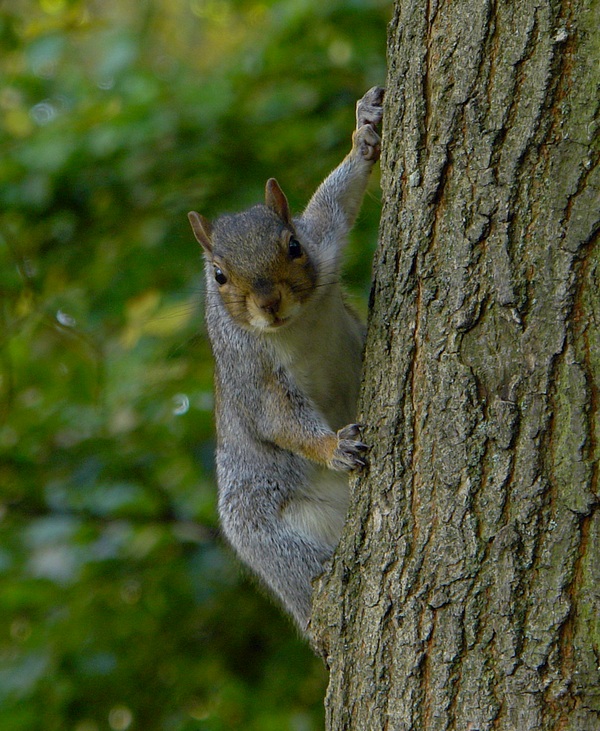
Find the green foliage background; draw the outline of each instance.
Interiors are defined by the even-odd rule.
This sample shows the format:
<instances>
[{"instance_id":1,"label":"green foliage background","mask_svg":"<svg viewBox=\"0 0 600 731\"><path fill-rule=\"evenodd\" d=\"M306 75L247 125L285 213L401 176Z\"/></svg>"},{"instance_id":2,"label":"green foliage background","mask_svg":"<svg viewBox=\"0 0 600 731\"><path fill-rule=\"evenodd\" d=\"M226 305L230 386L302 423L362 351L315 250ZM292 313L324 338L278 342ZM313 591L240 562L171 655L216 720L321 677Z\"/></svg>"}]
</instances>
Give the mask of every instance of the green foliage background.
<instances>
[{"instance_id":1,"label":"green foliage background","mask_svg":"<svg viewBox=\"0 0 600 731\"><path fill-rule=\"evenodd\" d=\"M210 354L202 326L201 257L184 215L192 208L210 216L261 201L265 179L275 174L297 212L320 180L348 151L355 101L370 86L383 83L387 4L376 0L333 1L120 0L11 0L0 5L0 671L0 727L3 731L210 730L310 731L321 727L325 672L277 608L244 573L218 535L212 467L213 440ZM376 184L366 201L349 254L347 275L364 303L379 213Z\"/></svg>"}]
</instances>

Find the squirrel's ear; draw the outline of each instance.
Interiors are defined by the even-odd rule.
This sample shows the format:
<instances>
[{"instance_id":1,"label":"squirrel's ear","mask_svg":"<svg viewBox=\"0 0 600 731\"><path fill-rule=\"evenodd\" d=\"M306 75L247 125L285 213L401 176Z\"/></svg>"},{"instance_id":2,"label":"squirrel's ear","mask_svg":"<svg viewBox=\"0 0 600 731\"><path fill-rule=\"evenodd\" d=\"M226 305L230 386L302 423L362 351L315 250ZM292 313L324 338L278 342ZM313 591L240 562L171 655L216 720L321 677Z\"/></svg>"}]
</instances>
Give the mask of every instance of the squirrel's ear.
<instances>
[{"instance_id":1,"label":"squirrel's ear","mask_svg":"<svg viewBox=\"0 0 600 731\"><path fill-rule=\"evenodd\" d=\"M266 206L273 210L288 226L291 222L289 206L285 195L281 189L276 179L271 178L266 182L265 195L265 200Z\"/></svg>"},{"instance_id":2,"label":"squirrel's ear","mask_svg":"<svg viewBox=\"0 0 600 731\"><path fill-rule=\"evenodd\" d=\"M211 242L212 227L211 223L203 216L193 211L188 213L188 218L195 236L197 240L208 254L212 254L212 240Z\"/></svg>"}]
</instances>

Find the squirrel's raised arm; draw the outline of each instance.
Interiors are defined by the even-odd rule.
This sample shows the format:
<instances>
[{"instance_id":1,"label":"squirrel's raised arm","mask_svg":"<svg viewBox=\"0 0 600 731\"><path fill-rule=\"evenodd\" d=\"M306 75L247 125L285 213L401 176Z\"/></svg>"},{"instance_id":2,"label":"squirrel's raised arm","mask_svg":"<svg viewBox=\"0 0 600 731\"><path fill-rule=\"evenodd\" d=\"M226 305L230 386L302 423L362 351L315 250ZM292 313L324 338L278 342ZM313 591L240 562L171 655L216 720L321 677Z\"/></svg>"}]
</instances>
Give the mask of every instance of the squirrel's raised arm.
<instances>
[{"instance_id":1,"label":"squirrel's raised arm","mask_svg":"<svg viewBox=\"0 0 600 731\"><path fill-rule=\"evenodd\" d=\"M384 89L380 87L372 87L356 104L356 128L352 137L352 149L337 168L323 181L312 197L300 219L303 225L315 241L324 241L331 236L342 238L352 227L361 205L367 185L370 172L380 153L380 138L377 131L377 126L382 121Z\"/></svg>"}]
</instances>

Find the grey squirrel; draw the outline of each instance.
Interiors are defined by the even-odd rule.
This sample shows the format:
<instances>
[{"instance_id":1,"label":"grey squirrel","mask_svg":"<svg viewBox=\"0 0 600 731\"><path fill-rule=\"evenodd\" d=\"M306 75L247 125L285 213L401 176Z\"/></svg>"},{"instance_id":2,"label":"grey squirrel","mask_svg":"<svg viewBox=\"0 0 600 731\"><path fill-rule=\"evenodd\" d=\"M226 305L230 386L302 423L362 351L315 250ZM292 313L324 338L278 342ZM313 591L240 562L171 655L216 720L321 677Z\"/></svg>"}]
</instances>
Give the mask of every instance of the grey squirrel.
<instances>
[{"instance_id":1,"label":"grey squirrel","mask_svg":"<svg viewBox=\"0 0 600 731\"><path fill-rule=\"evenodd\" d=\"M383 88L373 86L356 105L357 126L352 137L352 149L338 167L320 184L301 216L292 219L286 197L275 179L267 180L264 205L257 205L242 213L222 216L212 223L194 211L188 214L195 237L204 249L206 281L206 324L215 360L218 507L223 533L244 562L268 585L306 634L311 612L312 580L321 573L339 540L347 512L349 493L347 473L364 467L367 448L354 421L360 381L365 327L344 301L339 279L342 251L361 204L372 167L379 157L380 139L376 129L382 118Z\"/></svg>"}]
</instances>

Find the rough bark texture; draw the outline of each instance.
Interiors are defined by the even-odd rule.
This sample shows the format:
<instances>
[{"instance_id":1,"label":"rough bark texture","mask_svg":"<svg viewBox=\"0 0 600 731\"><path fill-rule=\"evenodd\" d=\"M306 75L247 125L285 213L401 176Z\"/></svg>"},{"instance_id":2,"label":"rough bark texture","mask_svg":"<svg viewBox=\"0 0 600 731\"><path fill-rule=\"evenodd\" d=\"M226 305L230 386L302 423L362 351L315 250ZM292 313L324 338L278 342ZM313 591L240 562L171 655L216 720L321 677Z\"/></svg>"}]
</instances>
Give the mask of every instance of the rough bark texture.
<instances>
[{"instance_id":1,"label":"rough bark texture","mask_svg":"<svg viewBox=\"0 0 600 731\"><path fill-rule=\"evenodd\" d=\"M600 511L598 502L600 442L600 178L598 128L599 0L398 1L389 32L389 78L383 144L383 211L367 347L362 416L372 448L370 472L354 485L351 515L332 568L317 587L313 628L332 672L326 707L329 729L499 731L600 731Z\"/></svg>"}]
</instances>

